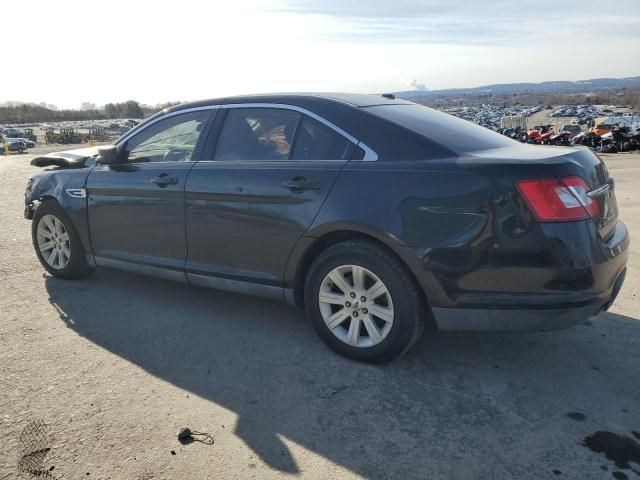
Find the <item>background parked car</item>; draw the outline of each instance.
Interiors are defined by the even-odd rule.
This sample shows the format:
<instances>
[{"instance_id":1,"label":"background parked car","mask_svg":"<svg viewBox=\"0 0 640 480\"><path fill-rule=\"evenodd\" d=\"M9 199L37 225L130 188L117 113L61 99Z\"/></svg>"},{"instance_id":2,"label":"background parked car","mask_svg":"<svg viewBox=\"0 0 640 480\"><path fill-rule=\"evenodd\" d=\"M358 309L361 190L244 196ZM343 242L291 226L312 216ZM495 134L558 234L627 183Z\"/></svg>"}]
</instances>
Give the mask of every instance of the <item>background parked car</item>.
<instances>
[{"instance_id":1,"label":"background parked car","mask_svg":"<svg viewBox=\"0 0 640 480\"><path fill-rule=\"evenodd\" d=\"M27 149L27 145L22 140L12 139L6 139L2 145L1 143L0 152L4 154L5 146L7 146L10 152L14 152L23 153Z\"/></svg>"},{"instance_id":2,"label":"background parked car","mask_svg":"<svg viewBox=\"0 0 640 480\"><path fill-rule=\"evenodd\" d=\"M601 136L605 134L610 132L613 127L613 125L602 123L591 129L591 132L599 136Z\"/></svg>"},{"instance_id":3,"label":"background parked car","mask_svg":"<svg viewBox=\"0 0 640 480\"><path fill-rule=\"evenodd\" d=\"M22 142L25 146L26 149L35 147L35 142L32 141L25 138L7 138L6 140L9 142Z\"/></svg>"},{"instance_id":4,"label":"background parked car","mask_svg":"<svg viewBox=\"0 0 640 480\"><path fill-rule=\"evenodd\" d=\"M571 124L567 125L566 125L562 128L561 132L568 132L570 133L570 137L568 138L572 138L581 133L581 129L579 125Z\"/></svg>"}]
</instances>

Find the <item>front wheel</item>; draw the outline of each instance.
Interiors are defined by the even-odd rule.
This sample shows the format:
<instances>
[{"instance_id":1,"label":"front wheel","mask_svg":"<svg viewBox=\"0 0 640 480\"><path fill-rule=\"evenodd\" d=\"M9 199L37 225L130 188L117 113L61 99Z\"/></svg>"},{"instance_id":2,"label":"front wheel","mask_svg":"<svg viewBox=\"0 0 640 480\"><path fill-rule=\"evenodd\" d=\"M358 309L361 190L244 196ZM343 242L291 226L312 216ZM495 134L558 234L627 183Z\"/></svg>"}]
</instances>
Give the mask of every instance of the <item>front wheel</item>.
<instances>
[{"instance_id":1,"label":"front wheel","mask_svg":"<svg viewBox=\"0 0 640 480\"><path fill-rule=\"evenodd\" d=\"M53 200L42 202L36 209L32 222L32 240L38 258L45 269L53 276L68 279L75 279L85 277L92 271L87 262L84 249L78 234L71 220L62 208Z\"/></svg>"},{"instance_id":2,"label":"front wheel","mask_svg":"<svg viewBox=\"0 0 640 480\"><path fill-rule=\"evenodd\" d=\"M352 359L372 363L382 363L387 362L404 353L419 339L424 324L423 315L425 308L423 298L406 268L395 256L370 241L355 240L337 244L324 251L313 263L307 276L305 291L305 302L307 313L320 337L335 352Z\"/></svg>"}]
</instances>

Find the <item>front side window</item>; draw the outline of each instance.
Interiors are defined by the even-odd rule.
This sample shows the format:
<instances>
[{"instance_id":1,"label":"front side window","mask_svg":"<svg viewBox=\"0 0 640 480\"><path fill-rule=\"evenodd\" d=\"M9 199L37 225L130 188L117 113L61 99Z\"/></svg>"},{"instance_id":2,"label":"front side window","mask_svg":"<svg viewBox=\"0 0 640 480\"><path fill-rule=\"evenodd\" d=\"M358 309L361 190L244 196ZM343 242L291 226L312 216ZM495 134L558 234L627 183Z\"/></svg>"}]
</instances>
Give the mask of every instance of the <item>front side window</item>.
<instances>
[{"instance_id":1,"label":"front side window","mask_svg":"<svg viewBox=\"0 0 640 480\"><path fill-rule=\"evenodd\" d=\"M156 162L179 161L190 161L194 150L204 125L210 114L210 110L204 110L176 115L163 119L144 129L127 140L126 147L129 162Z\"/></svg>"},{"instance_id":2,"label":"front side window","mask_svg":"<svg viewBox=\"0 0 640 480\"><path fill-rule=\"evenodd\" d=\"M296 136L296 140L292 157L293 160L341 160L346 159L350 150L351 142L339 133L320 122L308 116L304 116Z\"/></svg>"},{"instance_id":3,"label":"front side window","mask_svg":"<svg viewBox=\"0 0 640 480\"><path fill-rule=\"evenodd\" d=\"M300 117L299 113L294 111L274 108L237 108L229 110L221 131L214 157L214 160L224 161L229 160L288 160L296 128Z\"/></svg>"}]
</instances>

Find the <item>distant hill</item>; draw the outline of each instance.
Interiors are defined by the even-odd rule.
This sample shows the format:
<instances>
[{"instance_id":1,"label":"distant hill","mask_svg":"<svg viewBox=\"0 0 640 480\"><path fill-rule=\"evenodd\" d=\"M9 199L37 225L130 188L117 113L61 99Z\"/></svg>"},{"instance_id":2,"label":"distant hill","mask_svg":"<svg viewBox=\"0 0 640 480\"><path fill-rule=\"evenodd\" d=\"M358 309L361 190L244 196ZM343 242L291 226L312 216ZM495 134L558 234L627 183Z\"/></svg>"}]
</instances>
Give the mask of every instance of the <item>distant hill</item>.
<instances>
[{"instance_id":1,"label":"distant hill","mask_svg":"<svg viewBox=\"0 0 640 480\"><path fill-rule=\"evenodd\" d=\"M397 92L393 92L398 98L411 99L450 96L472 95L528 93L586 93L607 90L617 90L623 88L640 88L640 76L616 79L612 78L603 78L575 81L553 81L538 83L526 83L496 84L470 88L462 88L435 90L412 90Z\"/></svg>"}]
</instances>

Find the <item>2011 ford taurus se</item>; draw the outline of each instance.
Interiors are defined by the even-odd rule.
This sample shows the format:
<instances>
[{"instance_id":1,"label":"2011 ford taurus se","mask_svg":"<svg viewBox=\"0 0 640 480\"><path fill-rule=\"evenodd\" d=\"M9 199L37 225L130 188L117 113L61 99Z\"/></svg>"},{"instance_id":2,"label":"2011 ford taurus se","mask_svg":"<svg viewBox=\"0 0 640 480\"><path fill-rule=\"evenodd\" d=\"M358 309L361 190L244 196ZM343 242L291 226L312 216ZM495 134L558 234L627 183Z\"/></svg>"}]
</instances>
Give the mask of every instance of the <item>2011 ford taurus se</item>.
<instances>
[{"instance_id":1,"label":"2011 ford taurus se","mask_svg":"<svg viewBox=\"0 0 640 480\"><path fill-rule=\"evenodd\" d=\"M385 362L408 350L419 337L426 320L443 330L547 330L571 326L609 308L624 281L629 241L627 229L618 216L614 185L603 162L589 149L523 145L484 128L413 103L386 96L335 94L285 94L225 98L175 106L156 114L107 147L53 154L34 159L33 165L55 167L32 177L26 191L26 217L32 219L32 241L41 264L53 276L75 280L88 274L97 266L123 269L197 285L269 297L305 308L323 342L340 354L362 361Z\"/></svg>"}]
</instances>

